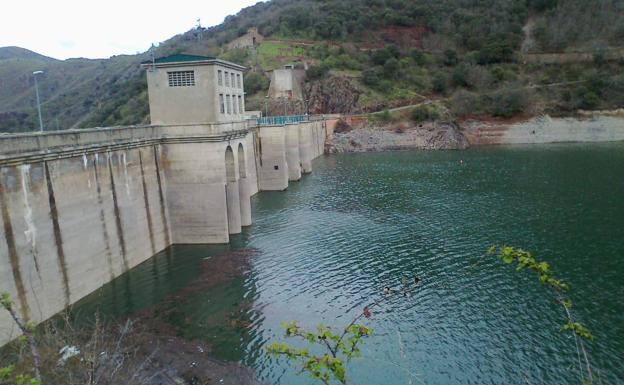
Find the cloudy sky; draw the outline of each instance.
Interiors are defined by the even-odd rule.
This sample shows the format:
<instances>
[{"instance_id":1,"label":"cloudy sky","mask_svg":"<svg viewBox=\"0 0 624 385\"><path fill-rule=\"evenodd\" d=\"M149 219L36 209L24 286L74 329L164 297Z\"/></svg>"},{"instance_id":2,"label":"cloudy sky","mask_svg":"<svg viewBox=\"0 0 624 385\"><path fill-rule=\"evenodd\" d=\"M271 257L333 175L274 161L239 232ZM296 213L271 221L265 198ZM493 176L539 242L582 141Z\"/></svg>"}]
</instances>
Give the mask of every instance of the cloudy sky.
<instances>
[{"instance_id":1,"label":"cloudy sky","mask_svg":"<svg viewBox=\"0 0 624 385\"><path fill-rule=\"evenodd\" d=\"M261 0L193 0L164 2L156 0L15 0L3 0L0 9L0 46L17 46L29 49L47 56L62 59L73 57L104 58L119 54L131 54L148 49L152 43L157 43L190 29L195 25L198 17L204 27L220 24L227 15L238 13L240 9L254 4Z\"/></svg>"}]
</instances>

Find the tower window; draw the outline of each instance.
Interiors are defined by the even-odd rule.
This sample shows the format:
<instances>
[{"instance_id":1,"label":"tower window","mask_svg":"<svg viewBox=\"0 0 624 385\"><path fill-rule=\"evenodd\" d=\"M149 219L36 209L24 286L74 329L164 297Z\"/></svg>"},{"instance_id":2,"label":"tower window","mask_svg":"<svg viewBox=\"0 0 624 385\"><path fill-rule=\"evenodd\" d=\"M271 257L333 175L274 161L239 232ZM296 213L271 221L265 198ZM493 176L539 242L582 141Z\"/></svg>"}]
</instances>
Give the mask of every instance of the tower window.
<instances>
[{"instance_id":1,"label":"tower window","mask_svg":"<svg viewBox=\"0 0 624 385\"><path fill-rule=\"evenodd\" d=\"M228 87L230 86L230 81L229 74L226 70L225 75L225 86Z\"/></svg>"},{"instance_id":2,"label":"tower window","mask_svg":"<svg viewBox=\"0 0 624 385\"><path fill-rule=\"evenodd\" d=\"M195 86L195 82L194 71L173 71L171 72L167 72L168 78L168 85L171 87L182 87Z\"/></svg>"},{"instance_id":3,"label":"tower window","mask_svg":"<svg viewBox=\"0 0 624 385\"><path fill-rule=\"evenodd\" d=\"M219 95L220 106L220 110L221 114L225 114L225 104L224 95L222 94Z\"/></svg>"},{"instance_id":4,"label":"tower window","mask_svg":"<svg viewBox=\"0 0 624 385\"><path fill-rule=\"evenodd\" d=\"M241 75L239 74L237 74L237 86L240 90L242 88L241 83Z\"/></svg>"},{"instance_id":5,"label":"tower window","mask_svg":"<svg viewBox=\"0 0 624 385\"><path fill-rule=\"evenodd\" d=\"M227 113L230 114L231 114L232 110L231 109L232 104L231 103L231 97L230 95L226 95L227 104L226 102L227 109Z\"/></svg>"},{"instance_id":6,"label":"tower window","mask_svg":"<svg viewBox=\"0 0 624 385\"><path fill-rule=\"evenodd\" d=\"M218 70L218 85L221 86L223 85L223 72L220 70Z\"/></svg>"}]
</instances>

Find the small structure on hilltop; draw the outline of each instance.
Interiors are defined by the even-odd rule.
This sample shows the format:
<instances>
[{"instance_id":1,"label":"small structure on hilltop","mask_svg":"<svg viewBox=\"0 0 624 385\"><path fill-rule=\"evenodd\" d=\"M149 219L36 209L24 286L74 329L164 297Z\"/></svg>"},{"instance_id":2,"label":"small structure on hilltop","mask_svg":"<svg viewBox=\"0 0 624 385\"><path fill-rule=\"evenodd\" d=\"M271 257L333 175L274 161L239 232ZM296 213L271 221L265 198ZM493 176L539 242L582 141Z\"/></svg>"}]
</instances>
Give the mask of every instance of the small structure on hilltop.
<instances>
[{"instance_id":1,"label":"small structure on hilltop","mask_svg":"<svg viewBox=\"0 0 624 385\"><path fill-rule=\"evenodd\" d=\"M245 48L251 48L256 46L264 40L264 36L261 35L256 27L248 29L247 33L235 39L226 45L228 49Z\"/></svg>"},{"instance_id":2,"label":"small structure on hilltop","mask_svg":"<svg viewBox=\"0 0 624 385\"><path fill-rule=\"evenodd\" d=\"M277 69L272 72L268 98L275 99L285 98L289 100L303 100L303 84L305 77L305 70L301 69L297 69L294 65L286 65L281 69Z\"/></svg>"},{"instance_id":3,"label":"small structure on hilltop","mask_svg":"<svg viewBox=\"0 0 624 385\"><path fill-rule=\"evenodd\" d=\"M246 68L240 65L211 57L193 55L177 54L141 63L142 67L147 70L147 77L151 123L163 125L199 124L240 121L245 119L244 83L243 72Z\"/></svg>"}]
</instances>

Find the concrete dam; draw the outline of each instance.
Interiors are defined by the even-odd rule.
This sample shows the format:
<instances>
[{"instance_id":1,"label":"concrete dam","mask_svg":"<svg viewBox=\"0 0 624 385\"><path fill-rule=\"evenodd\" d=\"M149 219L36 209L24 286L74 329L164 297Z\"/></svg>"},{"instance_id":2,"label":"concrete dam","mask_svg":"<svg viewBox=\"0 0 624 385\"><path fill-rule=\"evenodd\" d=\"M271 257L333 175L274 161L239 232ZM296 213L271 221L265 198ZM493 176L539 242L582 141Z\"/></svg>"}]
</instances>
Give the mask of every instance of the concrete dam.
<instances>
[{"instance_id":1,"label":"concrete dam","mask_svg":"<svg viewBox=\"0 0 624 385\"><path fill-rule=\"evenodd\" d=\"M162 75L169 85L189 80L189 72L193 71L193 84L202 84L203 72L212 71L215 83L221 82L224 74L231 86L242 86L237 79L236 66L218 60L193 58L194 62L176 60L154 63L153 73L148 72L152 125L49 132L0 136L0 291L12 295L22 319L37 323L46 320L115 278L173 244L201 244L228 243L231 235L240 233L243 227L252 225L250 197L261 191L280 191L312 170L312 160L321 155L330 129L327 120L304 117L292 123L260 124L255 120L244 119L242 105L235 109L236 98L217 86L205 88L216 94L206 97L214 108L200 108L179 96L160 106L163 101L151 93L159 92L158 76ZM0 346L19 335L18 328L7 312L0 312ZM196 115L216 112L230 119ZM168 87L166 91L183 92L185 87ZM182 81L176 73L171 82L173 72L186 72Z\"/></svg>"}]
</instances>

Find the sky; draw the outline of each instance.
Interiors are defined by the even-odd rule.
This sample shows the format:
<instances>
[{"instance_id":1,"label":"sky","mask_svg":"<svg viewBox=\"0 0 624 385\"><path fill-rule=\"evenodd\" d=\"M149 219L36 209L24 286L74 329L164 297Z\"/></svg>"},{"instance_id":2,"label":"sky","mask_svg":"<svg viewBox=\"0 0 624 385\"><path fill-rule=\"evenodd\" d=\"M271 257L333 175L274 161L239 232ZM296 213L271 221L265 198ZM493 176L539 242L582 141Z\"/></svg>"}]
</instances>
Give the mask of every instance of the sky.
<instances>
[{"instance_id":1,"label":"sky","mask_svg":"<svg viewBox=\"0 0 624 385\"><path fill-rule=\"evenodd\" d=\"M9 46L19 46L56 59L64 59L76 57L95 58L107 58L114 55L129 54L146 51L152 43L157 44L177 34L182 33L196 26L197 19L201 19L201 25L207 27L220 24L226 16L237 13L240 9L254 4L261 0L188 0L184 1L134 0L3 0L0 9L0 47Z\"/></svg>"}]
</instances>

